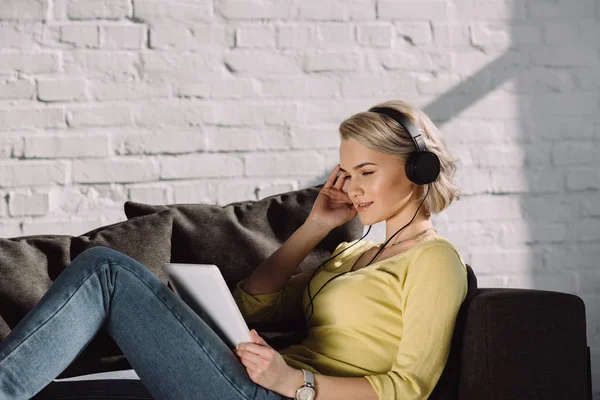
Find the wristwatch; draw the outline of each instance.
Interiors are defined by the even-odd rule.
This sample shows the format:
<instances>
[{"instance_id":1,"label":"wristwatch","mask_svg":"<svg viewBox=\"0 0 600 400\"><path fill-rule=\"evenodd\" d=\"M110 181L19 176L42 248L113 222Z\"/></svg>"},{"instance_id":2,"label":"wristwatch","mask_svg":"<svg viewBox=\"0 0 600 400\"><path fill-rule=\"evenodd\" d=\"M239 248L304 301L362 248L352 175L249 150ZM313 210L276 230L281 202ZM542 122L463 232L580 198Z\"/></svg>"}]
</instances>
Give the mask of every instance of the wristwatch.
<instances>
[{"instance_id":1,"label":"wristwatch","mask_svg":"<svg viewBox=\"0 0 600 400\"><path fill-rule=\"evenodd\" d=\"M314 388L315 386L314 381L314 377L312 372L304 369L302 369L304 376L304 383L296 392L295 396L295 400L315 400L315 392Z\"/></svg>"}]
</instances>

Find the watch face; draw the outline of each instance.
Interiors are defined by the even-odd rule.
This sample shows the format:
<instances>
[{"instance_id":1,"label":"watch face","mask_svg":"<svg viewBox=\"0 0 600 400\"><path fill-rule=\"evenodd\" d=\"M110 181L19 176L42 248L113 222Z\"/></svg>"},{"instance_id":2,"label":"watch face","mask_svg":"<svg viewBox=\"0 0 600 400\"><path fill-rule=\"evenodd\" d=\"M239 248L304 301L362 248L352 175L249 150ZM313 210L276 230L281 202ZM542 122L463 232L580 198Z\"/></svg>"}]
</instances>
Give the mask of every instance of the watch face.
<instances>
[{"instance_id":1,"label":"watch face","mask_svg":"<svg viewBox=\"0 0 600 400\"><path fill-rule=\"evenodd\" d=\"M315 390L309 387L303 387L298 390L296 396L296 400L314 400L315 396Z\"/></svg>"}]
</instances>

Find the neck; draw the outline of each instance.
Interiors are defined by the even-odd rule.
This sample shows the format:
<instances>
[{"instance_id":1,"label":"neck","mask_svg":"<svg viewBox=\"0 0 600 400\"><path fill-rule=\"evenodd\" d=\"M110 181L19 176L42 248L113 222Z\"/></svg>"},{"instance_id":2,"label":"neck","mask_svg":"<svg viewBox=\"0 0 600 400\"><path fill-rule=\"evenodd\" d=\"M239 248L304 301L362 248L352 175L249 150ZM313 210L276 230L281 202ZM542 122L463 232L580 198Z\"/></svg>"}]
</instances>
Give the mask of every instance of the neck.
<instances>
[{"instance_id":1,"label":"neck","mask_svg":"<svg viewBox=\"0 0 600 400\"><path fill-rule=\"evenodd\" d=\"M425 217L420 210L419 213L415 218L412 223L402 230L402 231L395 235L388 245L395 243L415 235L429 228L434 228L430 217ZM416 209L416 208L408 212L403 212L387 220L386 221L386 238L384 243L401 228L409 222L412 218Z\"/></svg>"}]
</instances>

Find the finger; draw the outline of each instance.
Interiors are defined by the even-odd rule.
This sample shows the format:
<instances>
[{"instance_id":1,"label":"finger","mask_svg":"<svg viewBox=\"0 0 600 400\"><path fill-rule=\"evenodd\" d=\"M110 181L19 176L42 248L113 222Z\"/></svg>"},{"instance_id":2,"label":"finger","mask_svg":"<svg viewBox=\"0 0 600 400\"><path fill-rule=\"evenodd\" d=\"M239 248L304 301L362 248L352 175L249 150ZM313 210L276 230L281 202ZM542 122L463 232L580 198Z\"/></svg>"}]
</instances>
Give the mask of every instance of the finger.
<instances>
[{"instance_id":1,"label":"finger","mask_svg":"<svg viewBox=\"0 0 600 400\"><path fill-rule=\"evenodd\" d=\"M238 352L241 360L245 360L250 363L257 366L261 364L260 363L264 362L264 359L260 356L256 354L246 351L242 351L244 350Z\"/></svg>"},{"instance_id":2,"label":"finger","mask_svg":"<svg viewBox=\"0 0 600 400\"><path fill-rule=\"evenodd\" d=\"M253 343L246 343L243 348L243 351L246 351L251 353L256 354L266 359L270 359L272 350L269 348L265 346Z\"/></svg>"},{"instance_id":3,"label":"finger","mask_svg":"<svg viewBox=\"0 0 600 400\"><path fill-rule=\"evenodd\" d=\"M334 188L340 190L345 182L344 176L340 175L339 175L334 185Z\"/></svg>"},{"instance_id":4,"label":"finger","mask_svg":"<svg viewBox=\"0 0 600 400\"><path fill-rule=\"evenodd\" d=\"M240 357L240 361L243 365L249 369L254 370L255 370L258 368L258 364L255 363L248 358L244 356L245 357Z\"/></svg>"},{"instance_id":5,"label":"finger","mask_svg":"<svg viewBox=\"0 0 600 400\"><path fill-rule=\"evenodd\" d=\"M324 185L323 188L328 188L332 187L333 183L334 183L337 176L340 168L339 163L332 171L330 174L328 179Z\"/></svg>"}]
</instances>

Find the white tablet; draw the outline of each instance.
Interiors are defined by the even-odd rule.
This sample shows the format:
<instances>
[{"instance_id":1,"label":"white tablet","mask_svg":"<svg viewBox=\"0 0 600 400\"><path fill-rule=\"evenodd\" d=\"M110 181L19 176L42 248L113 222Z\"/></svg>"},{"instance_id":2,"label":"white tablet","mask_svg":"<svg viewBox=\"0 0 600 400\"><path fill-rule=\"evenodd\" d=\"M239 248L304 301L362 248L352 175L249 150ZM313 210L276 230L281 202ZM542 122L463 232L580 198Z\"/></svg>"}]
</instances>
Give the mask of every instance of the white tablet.
<instances>
[{"instance_id":1,"label":"white tablet","mask_svg":"<svg viewBox=\"0 0 600 400\"><path fill-rule=\"evenodd\" d=\"M217 265L202 264L168 263L162 266L175 293L191 308L232 348L243 342L252 342L248 327Z\"/></svg>"}]
</instances>

